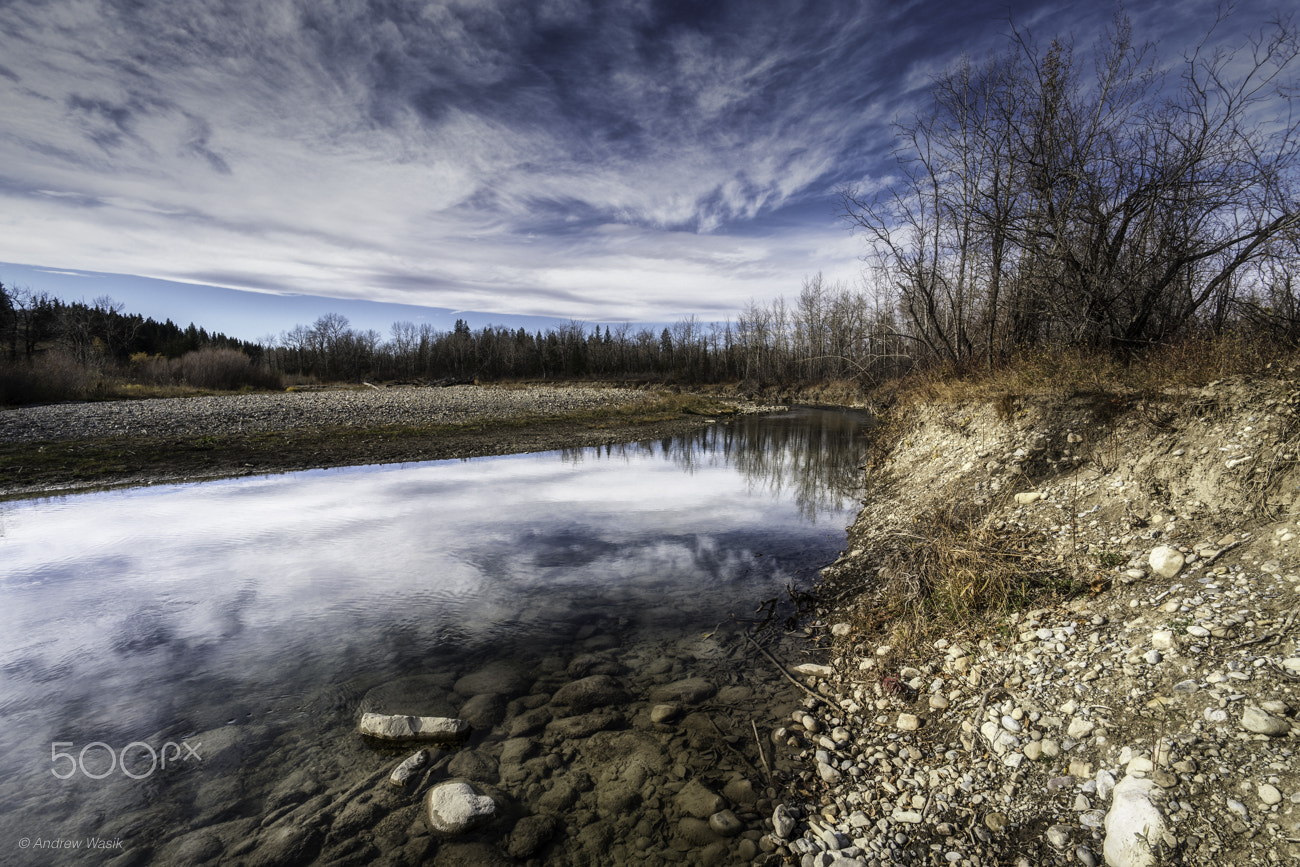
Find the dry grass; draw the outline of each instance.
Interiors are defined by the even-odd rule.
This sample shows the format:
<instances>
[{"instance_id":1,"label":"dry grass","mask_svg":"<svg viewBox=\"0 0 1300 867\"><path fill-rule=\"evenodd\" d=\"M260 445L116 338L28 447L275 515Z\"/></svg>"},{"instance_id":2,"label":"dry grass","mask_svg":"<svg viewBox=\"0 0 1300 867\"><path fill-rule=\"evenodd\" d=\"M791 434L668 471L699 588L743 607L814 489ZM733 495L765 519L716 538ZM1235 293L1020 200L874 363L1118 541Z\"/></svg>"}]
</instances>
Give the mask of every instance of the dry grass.
<instances>
[{"instance_id":1,"label":"dry grass","mask_svg":"<svg viewBox=\"0 0 1300 867\"><path fill-rule=\"evenodd\" d=\"M1257 375L1265 371L1283 371L1300 366L1300 350L1237 334L1209 338L1188 338L1172 344L1153 347L1140 355L1124 357L1108 352L1071 347L1029 350L992 369L980 365L962 369L949 365L937 365L913 372L878 389L874 399L886 405L899 405L984 400L997 401L1000 406L1025 394L1125 393L1142 396L1177 387L1198 387L1232 375Z\"/></svg>"},{"instance_id":2,"label":"dry grass","mask_svg":"<svg viewBox=\"0 0 1300 867\"><path fill-rule=\"evenodd\" d=\"M893 535L891 545L876 557L874 592L859 599L857 613L861 626L870 631L884 627L895 650L938 636L987 624L1011 611L1036 604L1047 598L1071 595L1079 590L1061 564L1049 561L1038 553L1050 548L1050 540L1035 532L998 529L972 511L952 506L918 515L911 531Z\"/></svg>"}]
</instances>

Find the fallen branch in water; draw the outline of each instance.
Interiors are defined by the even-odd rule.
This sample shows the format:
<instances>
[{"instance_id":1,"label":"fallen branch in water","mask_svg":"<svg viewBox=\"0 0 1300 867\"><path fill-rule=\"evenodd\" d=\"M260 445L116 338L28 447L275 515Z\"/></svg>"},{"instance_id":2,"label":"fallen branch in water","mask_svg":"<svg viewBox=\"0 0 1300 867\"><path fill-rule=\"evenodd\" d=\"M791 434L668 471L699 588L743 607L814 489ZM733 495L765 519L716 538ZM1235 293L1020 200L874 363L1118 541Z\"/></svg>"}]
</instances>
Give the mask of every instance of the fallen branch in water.
<instances>
[{"instance_id":1,"label":"fallen branch in water","mask_svg":"<svg viewBox=\"0 0 1300 867\"><path fill-rule=\"evenodd\" d=\"M766 774L769 786L773 785L773 777L770 765L768 764L759 733L754 719L751 717L751 725L754 735L760 759Z\"/></svg>"},{"instance_id":2,"label":"fallen branch in water","mask_svg":"<svg viewBox=\"0 0 1300 867\"><path fill-rule=\"evenodd\" d=\"M815 699L819 702L824 702L826 699L796 679L785 668L768 650L746 633L745 637L768 658L787 679L797 687Z\"/></svg>"}]
</instances>

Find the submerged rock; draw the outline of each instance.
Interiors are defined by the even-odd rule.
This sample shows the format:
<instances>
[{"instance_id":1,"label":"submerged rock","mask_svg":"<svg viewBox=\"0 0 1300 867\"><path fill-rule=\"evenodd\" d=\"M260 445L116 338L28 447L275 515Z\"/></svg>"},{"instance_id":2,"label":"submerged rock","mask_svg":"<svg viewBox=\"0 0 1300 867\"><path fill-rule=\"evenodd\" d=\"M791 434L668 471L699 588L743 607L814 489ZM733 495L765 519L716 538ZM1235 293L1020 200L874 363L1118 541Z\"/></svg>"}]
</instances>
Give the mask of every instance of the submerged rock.
<instances>
[{"instance_id":1,"label":"submerged rock","mask_svg":"<svg viewBox=\"0 0 1300 867\"><path fill-rule=\"evenodd\" d=\"M627 702L629 698L627 693L616 679L609 675L596 674L571 682L560 688L552 697L552 704L569 707L575 714L583 714L600 707Z\"/></svg>"},{"instance_id":2,"label":"submerged rock","mask_svg":"<svg viewBox=\"0 0 1300 867\"><path fill-rule=\"evenodd\" d=\"M429 790L426 800L426 816L430 829L437 834L452 835L461 834L487 823L496 815L496 804L491 797L479 794L470 784L460 781L443 782Z\"/></svg>"},{"instance_id":3,"label":"submerged rock","mask_svg":"<svg viewBox=\"0 0 1300 867\"><path fill-rule=\"evenodd\" d=\"M400 788L406 786L414 774L428 762L428 752L422 749L409 756L396 766L390 774L389 781L393 786Z\"/></svg>"},{"instance_id":4,"label":"submerged rock","mask_svg":"<svg viewBox=\"0 0 1300 867\"><path fill-rule=\"evenodd\" d=\"M548 816L527 816L518 821L508 839L507 852L511 857L523 859L533 856L551 839L555 831L555 820Z\"/></svg>"},{"instance_id":5,"label":"submerged rock","mask_svg":"<svg viewBox=\"0 0 1300 867\"><path fill-rule=\"evenodd\" d=\"M359 724L360 734L383 740L416 740L440 743L464 741L473 730L469 723L462 720L442 717L420 717L371 713L364 713Z\"/></svg>"},{"instance_id":6,"label":"submerged rock","mask_svg":"<svg viewBox=\"0 0 1300 867\"><path fill-rule=\"evenodd\" d=\"M702 677L693 677L656 687L652 689L649 696L652 701L664 703L680 702L686 704L695 704L711 698L716 692L716 686L710 681Z\"/></svg>"},{"instance_id":7,"label":"submerged rock","mask_svg":"<svg viewBox=\"0 0 1300 867\"><path fill-rule=\"evenodd\" d=\"M726 808L725 800L718 794L710 790L697 780L693 779L684 786L675 797L675 803L682 812L699 819L707 819L716 813Z\"/></svg>"}]
</instances>

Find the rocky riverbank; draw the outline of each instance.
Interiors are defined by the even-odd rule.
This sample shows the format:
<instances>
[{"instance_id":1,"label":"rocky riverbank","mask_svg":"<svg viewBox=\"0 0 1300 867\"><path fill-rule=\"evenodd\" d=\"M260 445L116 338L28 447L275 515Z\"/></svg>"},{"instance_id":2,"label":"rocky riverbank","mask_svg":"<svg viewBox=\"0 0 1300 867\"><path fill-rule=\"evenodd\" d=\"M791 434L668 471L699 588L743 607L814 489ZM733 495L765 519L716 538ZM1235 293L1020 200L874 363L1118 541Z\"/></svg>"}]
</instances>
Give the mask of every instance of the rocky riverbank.
<instances>
[{"instance_id":1,"label":"rocky riverbank","mask_svg":"<svg viewBox=\"0 0 1300 867\"><path fill-rule=\"evenodd\" d=\"M21 496L109 485L142 485L326 467L461 458L580 447L663 437L704 422L709 415L762 410L754 401L692 397L662 391L592 385L543 386L368 387L160 399L76 403L0 409L0 496Z\"/></svg>"},{"instance_id":2,"label":"rocky riverbank","mask_svg":"<svg viewBox=\"0 0 1300 867\"><path fill-rule=\"evenodd\" d=\"M870 478L871 489L843 557L823 572L823 598L841 600L825 612L821 632L828 668L808 680L822 699L809 698L772 737L805 763L800 776L819 795L786 801L769 820L765 847L801 865L1183 864L1240 865L1288 862L1300 857L1299 648L1300 550L1297 390L1292 380L1231 380L1156 395L1082 394L912 408L894 429L895 440ZM924 546L933 515L957 510L980 539L1041 576L1042 602L965 630L921 633L872 621L886 594L897 592L911 544Z\"/></svg>"}]
</instances>

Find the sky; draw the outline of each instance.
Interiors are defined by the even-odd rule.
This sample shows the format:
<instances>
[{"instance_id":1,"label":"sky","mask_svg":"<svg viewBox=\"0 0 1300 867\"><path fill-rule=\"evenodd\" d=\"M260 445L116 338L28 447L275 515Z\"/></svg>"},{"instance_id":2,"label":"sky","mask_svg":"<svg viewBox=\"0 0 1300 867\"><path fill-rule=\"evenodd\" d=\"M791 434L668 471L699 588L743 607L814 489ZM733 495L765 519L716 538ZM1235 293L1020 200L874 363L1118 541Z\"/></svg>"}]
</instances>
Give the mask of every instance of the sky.
<instances>
[{"instance_id":1,"label":"sky","mask_svg":"<svg viewBox=\"0 0 1300 867\"><path fill-rule=\"evenodd\" d=\"M978 59L1008 47L1009 21L1039 40L1060 34L1091 44L1116 13L1110 4L984 0L703 0L8 0L0 4L0 282L80 300L110 295L134 311L255 340L334 311L382 332L396 320L487 323L663 323L693 315L710 322L733 316L749 302L794 297L810 275L858 286L863 246L837 215L837 190L887 184L893 165L893 122L919 110L933 76L966 54ZM1125 7L1138 38L1157 41L1161 59L1174 62L1214 20L1214 2L1132 1ZM1244 0L1214 38L1233 48L1289 4Z\"/></svg>"}]
</instances>

